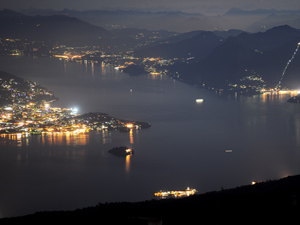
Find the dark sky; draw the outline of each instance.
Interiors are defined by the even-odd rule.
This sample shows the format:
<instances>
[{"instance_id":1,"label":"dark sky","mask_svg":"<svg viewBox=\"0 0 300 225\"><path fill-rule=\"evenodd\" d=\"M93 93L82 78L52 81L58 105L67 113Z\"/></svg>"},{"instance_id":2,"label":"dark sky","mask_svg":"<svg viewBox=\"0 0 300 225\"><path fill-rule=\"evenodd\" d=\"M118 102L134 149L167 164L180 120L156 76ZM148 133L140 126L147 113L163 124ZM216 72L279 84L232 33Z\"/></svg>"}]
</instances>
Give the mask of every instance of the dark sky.
<instances>
[{"instance_id":1,"label":"dark sky","mask_svg":"<svg viewBox=\"0 0 300 225\"><path fill-rule=\"evenodd\" d=\"M31 7L38 8L51 8L56 10L60 10L66 8L79 10L98 9L127 9L160 10L158 11L167 10L177 10L189 12L212 13L225 13L229 8L235 7L247 10L251 10L259 8L268 9L289 9L300 10L300 0L0 0L0 8L2 9L7 8L15 10L24 9Z\"/></svg>"}]
</instances>

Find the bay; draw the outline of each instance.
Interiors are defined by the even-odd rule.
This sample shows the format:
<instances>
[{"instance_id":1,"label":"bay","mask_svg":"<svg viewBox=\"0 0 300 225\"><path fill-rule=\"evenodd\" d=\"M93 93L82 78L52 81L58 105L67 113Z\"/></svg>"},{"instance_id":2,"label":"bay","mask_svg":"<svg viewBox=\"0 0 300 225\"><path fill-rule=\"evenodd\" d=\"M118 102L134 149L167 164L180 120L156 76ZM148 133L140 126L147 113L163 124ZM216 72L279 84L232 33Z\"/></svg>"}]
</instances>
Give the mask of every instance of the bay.
<instances>
[{"instance_id":1,"label":"bay","mask_svg":"<svg viewBox=\"0 0 300 225\"><path fill-rule=\"evenodd\" d=\"M94 112L102 112L118 118L149 122L152 126L148 129L137 130L127 133L112 131L100 131L87 134L52 134L32 136L13 135L0 138L0 217L18 216L46 210L71 210L95 205L102 202L141 201L153 199L153 193L160 190L184 189L188 186L202 193L249 184L253 181L263 181L298 174L300 170L300 105L287 103L288 95L266 95L250 97L219 95L212 91L202 89L162 76L143 75L139 76L131 76L116 70L110 65L88 61L78 62L67 62L52 58L39 58L0 56L0 70L37 82L53 91L59 100L51 106L78 108L79 113ZM126 145L136 150L131 158L120 158L108 153L109 148ZM199 98L205 99L202 103L195 102Z\"/></svg>"}]
</instances>

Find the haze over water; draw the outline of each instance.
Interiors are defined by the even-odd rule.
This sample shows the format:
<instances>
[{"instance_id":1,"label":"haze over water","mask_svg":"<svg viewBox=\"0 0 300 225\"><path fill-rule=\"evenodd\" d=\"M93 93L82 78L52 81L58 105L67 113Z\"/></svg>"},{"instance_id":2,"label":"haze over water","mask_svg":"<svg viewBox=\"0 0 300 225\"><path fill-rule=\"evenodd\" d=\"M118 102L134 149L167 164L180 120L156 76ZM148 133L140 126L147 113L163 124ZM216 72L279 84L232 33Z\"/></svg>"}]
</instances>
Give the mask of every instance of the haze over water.
<instances>
[{"instance_id":1,"label":"haze over water","mask_svg":"<svg viewBox=\"0 0 300 225\"><path fill-rule=\"evenodd\" d=\"M78 108L81 114L89 112L102 112L118 118L149 122L153 125L148 129L122 133L116 131L74 135L60 134L23 137L15 135L10 138L20 142L5 144L0 141L0 217L17 216L47 210L71 210L95 205L100 202L139 201L152 199L154 191L184 189L188 186L196 189L201 193L249 184L254 180L261 181L279 178L300 173L300 105L285 102L291 96L257 96L251 97L219 96L213 92L188 85L165 77L148 75L132 76L119 72L111 66L102 64L67 62L49 58L36 58L0 56L0 66L1 70L26 79L32 80L53 91L59 99L53 106ZM135 154L129 158L121 158L111 155L107 152L110 148L125 145L135 149ZM205 102L195 103L197 98L203 98Z\"/></svg>"}]
</instances>

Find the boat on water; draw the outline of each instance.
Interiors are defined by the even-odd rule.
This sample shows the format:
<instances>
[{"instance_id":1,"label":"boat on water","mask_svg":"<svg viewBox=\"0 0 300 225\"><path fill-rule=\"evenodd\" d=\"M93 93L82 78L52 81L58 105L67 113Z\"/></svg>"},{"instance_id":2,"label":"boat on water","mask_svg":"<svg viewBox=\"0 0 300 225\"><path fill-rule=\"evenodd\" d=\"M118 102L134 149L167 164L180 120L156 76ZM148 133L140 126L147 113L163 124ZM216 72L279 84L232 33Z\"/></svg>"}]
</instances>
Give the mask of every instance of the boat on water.
<instances>
[{"instance_id":1,"label":"boat on water","mask_svg":"<svg viewBox=\"0 0 300 225\"><path fill-rule=\"evenodd\" d=\"M203 102L205 100L203 99L196 99L196 102L199 103Z\"/></svg>"},{"instance_id":2,"label":"boat on water","mask_svg":"<svg viewBox=\"0 0 300 225\"><path fill-rule=\"evenodd\" d=\"M186 190L172 191L162 191L162 190L158 192L156 192L155 191L154 196L162 198L171 197L185 197L196 194L197 192L197 190L195 189L191 189L188 187L187 186Z\"/></svg>"},{"instance_id":3,"label":"boat on water","mask_svg":"<svg viewBox=\"0 0 300 225\"><path fill-rule=\"evenodd\" d=\"M126 146L121 146L119 147L115 147L109 150L108 152L118 156L122 156L133 155L134 152L133 149L131 149Z\"/></svg>"}]
</instances>

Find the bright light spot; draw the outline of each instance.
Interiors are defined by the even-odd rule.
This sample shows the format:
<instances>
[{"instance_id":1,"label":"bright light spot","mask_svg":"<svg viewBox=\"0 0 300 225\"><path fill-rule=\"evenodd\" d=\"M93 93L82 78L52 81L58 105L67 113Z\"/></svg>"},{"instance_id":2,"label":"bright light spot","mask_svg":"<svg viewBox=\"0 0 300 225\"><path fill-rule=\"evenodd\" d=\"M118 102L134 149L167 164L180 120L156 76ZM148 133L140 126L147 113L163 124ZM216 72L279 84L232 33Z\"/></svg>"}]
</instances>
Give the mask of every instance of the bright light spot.
<instances>
[{"instance_id":1,"label":"bright light spot","mask_svg":"<svg viewBox=\"0 0 300 225\"><path fill-rule=\"evenodd\" d=\"M12 107L6 107L3 109L9 111L13 110Z\"/></svg>"},{"instance_id":2,"label":"bright light spot","mask_svg":"<svg viewBox=\"0 0 300 225\"><path fill-rule=\"evenodd\" d=\"M203 102L205 100L201 99L196 99L196 102L199 103Z\"/></svg>"},{"instance_id":3,"label":"bright light spot","mask_svg":"<svg viewBox=\"0 0 300 225\"><path fill-rule=\"evenodd\" d=\"M129 128L133 128L133 124L132 123L128 123L127 125L126 123L126 127Z\"/></svg>"}]
</instances>

